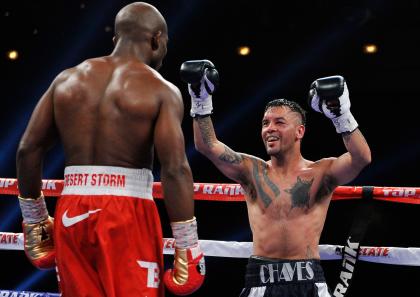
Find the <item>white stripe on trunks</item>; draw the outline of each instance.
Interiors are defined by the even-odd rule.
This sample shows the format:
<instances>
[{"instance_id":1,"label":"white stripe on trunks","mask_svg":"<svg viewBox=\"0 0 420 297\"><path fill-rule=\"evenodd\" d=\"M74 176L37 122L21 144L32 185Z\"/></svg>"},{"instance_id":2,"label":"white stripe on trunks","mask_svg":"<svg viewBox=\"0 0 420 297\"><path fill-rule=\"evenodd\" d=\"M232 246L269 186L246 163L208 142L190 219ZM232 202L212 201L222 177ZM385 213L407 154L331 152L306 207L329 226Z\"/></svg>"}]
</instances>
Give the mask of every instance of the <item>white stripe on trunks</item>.
<instances>
[{"instance_id":1,"label":"white stripe on trunks","mask_svg":"<svg viewBox=\"0 0 420 297\"><path fill-rule=\"evenodd\" d=\"M266 287L264 286L260 287L252 287L250 291L250 292L247 297L263 297L265 293Z\"/></svg>"},{"instance_id":2,"label":"white stripe on trunks","mask_svg":"<svg viewBox=\"0 0 420 297\"><path fill-rule=\"evenodd\" d=\"M327 284L324 282L322 283L315 283L315 284L318 288L318 296L321 297L331 297L330 293L329 295Z\"/></svg>"}]
</instances>

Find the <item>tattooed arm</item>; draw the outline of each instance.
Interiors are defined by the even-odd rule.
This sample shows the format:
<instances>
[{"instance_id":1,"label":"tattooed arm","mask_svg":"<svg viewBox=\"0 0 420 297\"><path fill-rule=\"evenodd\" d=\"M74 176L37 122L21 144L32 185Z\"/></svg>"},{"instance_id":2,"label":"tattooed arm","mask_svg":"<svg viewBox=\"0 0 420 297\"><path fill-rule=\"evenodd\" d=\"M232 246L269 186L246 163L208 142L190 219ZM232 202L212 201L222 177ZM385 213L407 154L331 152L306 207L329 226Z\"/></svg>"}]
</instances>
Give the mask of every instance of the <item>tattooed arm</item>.
<instances>
[{"instance_id":1,"label":"tattooed arm","mask_svg":"<svg viewBox=\"0 0 420 297\"><path fill-rule=\"evenodd\" d=\"M246 174L246 161L244 158L244 154L238 153L233 150L218 140L215 133L210 115L205 117L195 117L193 123L195 148L201 153L211 160L214 164L224 175L233 180L240 183L244 182L243 178Z\"/></svg>"},{"instance_id":2,"label":"tattooed arm","mask_svg":"<svg viewBox=\"0 0 420 297\"><path fill-rule=\"evenodd\" d=\"M348 151L333 161L329 169L329 173L333 179L338 185L342 185L348 183L354 179L362 170L366 166L371 162L371 152L369 147L364 137L358 128L356 130L350 133L342 133L343 140L346 148Z\"/></svg>"}]
</instances>

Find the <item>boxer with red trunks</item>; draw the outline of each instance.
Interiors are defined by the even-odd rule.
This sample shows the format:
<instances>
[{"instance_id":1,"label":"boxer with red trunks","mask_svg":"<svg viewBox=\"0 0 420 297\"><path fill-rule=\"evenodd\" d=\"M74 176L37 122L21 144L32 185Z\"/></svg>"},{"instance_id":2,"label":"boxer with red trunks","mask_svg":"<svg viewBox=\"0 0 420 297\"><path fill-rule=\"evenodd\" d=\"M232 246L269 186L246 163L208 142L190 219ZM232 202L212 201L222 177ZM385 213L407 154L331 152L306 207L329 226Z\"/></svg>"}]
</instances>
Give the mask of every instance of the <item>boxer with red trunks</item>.
<instances>
[{"instance_id":1,"label":"boxer with red trunks","mask_svg":"<svg viewBox=\"0 0 420 297\"><path fill-rule=\"evenodd\" d=\"M156 8L144 2L136 2L121 8L115 19L115 48L110 55L87 60L59 74L39 101L21 140L17 153L17 173L25 239L25 251L31 262L38 268L53 268L56 263L62 297L96 296L164 296L164 282L168 289L177 295L187 295L198 289L205 279L204 257L198 244L197 225L194 215L193 180L185 152L184 138L181 126L183 115L183 104L180 91L157 72L167 51L168 33L165 19ZM41 190L42 166L45 153L58 141L62 141L65 157L64 188L56 206L55 220L50 217ZM164 201L175 240L174 268L163 273L162 234L159 216L152 195L154 150L160 162Z\"/></svg>"}]
</instances>

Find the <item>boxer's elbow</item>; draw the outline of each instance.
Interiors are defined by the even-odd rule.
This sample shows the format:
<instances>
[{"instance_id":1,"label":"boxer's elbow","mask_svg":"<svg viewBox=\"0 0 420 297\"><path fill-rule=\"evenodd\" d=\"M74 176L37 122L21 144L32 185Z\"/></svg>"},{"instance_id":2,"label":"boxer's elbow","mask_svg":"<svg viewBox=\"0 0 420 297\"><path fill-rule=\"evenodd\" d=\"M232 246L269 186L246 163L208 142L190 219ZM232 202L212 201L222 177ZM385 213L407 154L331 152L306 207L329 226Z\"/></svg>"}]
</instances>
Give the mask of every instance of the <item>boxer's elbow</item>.
<instances>
[{"instance_id":1,"label":"boxer's elbow","mask_svg":"<svg viewBox=\"0 0 420 297\"><path fill-rule=\"evenodd\" d=\"M22 140L19 144L19 145L16 152L16 159L17 163L18 163L37 153L39 150L37 147L30 143L23 141Z\"/></svg>"},{"instance_id":2,"label":"boxer's elbow","mask_svg":"<svg viewBox=\"0 0 420 297\"><path fill-rule=\"evenodd\" d=\"M16 162L18 163L28 155L28 148L23 145L20 143L17 149L16 154Z\"/></svg>"},{"instance_id":3,"label":"boxer's elbow","mask_svg":"<svg viewBox=\"0 0 420 297\"><path fill-rule=\"evenodd\" d=\"M166 179L176 180L177 179L192 179L192 176L191 169L187 161L186 160L181 162L176 162L164 164L161 164L161 175Z\"/></svg>"},{"instance_id":4,"label":"boxer's elbow","mask_svg":"<svg viewBox=\"0 0 420 297\"><path fill-rule=\"evenodd\" d=\"M28 171L35 172L37 170L41 170L42 166L42 160L44 156L44 150L40 147L28 145L21 142L18 147L16 154L16 167L17 171L18 179L22 179ZM24 188L21 193L26 193ZM34 179L30 178L29 180Z\"/></svg>"},{"instance_id":5,"label":"boxer's elbow","mask_svg":"<svg viewBox=\"0 0 420 297\"><path fill-rule=\"evenodd\" d=\"M353 156L353 162L355 166L361 170L368 166L372 161L372 158L370 150L367 151L362 153L362 154L356 156Z\"/></svg>"},{"instance_id":6,"label":"boxer's elbow","mask_svg":"<svg viewBox=\"0 0 420 297\"><path fill-rule=\"evenodd\" d=\"M365 165L364 165L365 167L369 165L372 161L372 156L370 150L369 151L364 157L363 160Z\"/></svg>"},{"instance_id":7,"label":"boxer's elbow","mask_svg":"<svg viewBox=\"0 0 420 297\"><path fill-rule=\"evenodd\" d=\"M207 144L201 143L197 144L196 142L195 146L196 150L206 157L210 158L218 153L217 152L218 143L217 142L215 143Z\"/></svg>"},{"instance_id":8,"label":"boxer's elbow","mask_svg":"<svg viewBox=\"0 0 420 297\"><path fill-rule=\"evenodd\" d=\"M208 146L206 145L202 142L195 142L195 149L199 152L205 155L205 152L209 150Z\"/></svg>"},{"instance_id":9,"label":"boxer's elbow","mask_svg":"<svg viewBox=\"0 0 420 297\"><path fill-rule=\"evenodd\" d=\"M195 135L194 140L195 149L199 152L204 154L204 152L209 151L213 145L214 140L213 142L211 139L203 139L202 137Z\"/></svg>"},{"instance_id":10,"label":"boxer's elbow","mask_svg":"<svg viewBox=\"0 0 420 297\"><path fill-rule=\"evenodd\" d=\"M360 155L360 161L363 166L364 167L368 166L372 161L372 157L370 148L368 147L370 146L366 146L365 148Z\"/></svg>"}]
</instances>

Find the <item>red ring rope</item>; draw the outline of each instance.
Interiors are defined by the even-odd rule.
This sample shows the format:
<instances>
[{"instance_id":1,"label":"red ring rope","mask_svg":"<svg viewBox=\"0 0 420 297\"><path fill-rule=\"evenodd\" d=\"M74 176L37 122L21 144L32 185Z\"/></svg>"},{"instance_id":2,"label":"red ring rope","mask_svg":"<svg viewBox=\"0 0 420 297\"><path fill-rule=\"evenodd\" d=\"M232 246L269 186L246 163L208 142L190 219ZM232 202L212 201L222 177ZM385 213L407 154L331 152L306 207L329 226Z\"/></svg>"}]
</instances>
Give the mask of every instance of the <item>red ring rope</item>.
<instances>
[{"instance_id":1,"label":"red ring rope","mask_svg":"<svg viewBox=\"0 0 420 297\"><path fill-rule=\"evenodd\" d=\"M222 201L244 201L244 192L239 184L200 183L194 183L194 200ZM414 187L373 187L373 199L403 203L420 204L420 188ZM334 191L332 200L362 199L363 186L340 186ZM59 196L63 188L63 180L43 180L43 184L42 189L45 196ZM17 180L12 178L0 178L0 194L11 195L18 195ZM163 199L162 187L160 182L153 182L153 197Z\"/></svg>"}]
</instances>

